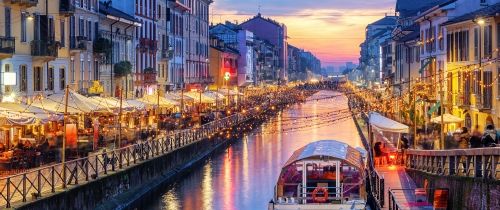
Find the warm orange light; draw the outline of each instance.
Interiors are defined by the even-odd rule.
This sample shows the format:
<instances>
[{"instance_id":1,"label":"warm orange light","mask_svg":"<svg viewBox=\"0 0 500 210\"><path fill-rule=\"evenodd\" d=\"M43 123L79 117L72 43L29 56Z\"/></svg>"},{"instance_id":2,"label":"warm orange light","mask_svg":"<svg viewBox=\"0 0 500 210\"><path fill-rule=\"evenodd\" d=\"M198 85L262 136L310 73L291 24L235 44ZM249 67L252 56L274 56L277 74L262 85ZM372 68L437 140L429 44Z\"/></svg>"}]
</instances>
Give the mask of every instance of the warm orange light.
<instances>
[{"instance_id":1,"label":"warm orange light","mask_svg":"<svg viewBox=\"0 0 500 210\"><path fill-rule=\"evenodd\" d=\"M395 155L390 155L389 158L391 159L395 159L396 158Z\"/></svg>"}]
</instances>

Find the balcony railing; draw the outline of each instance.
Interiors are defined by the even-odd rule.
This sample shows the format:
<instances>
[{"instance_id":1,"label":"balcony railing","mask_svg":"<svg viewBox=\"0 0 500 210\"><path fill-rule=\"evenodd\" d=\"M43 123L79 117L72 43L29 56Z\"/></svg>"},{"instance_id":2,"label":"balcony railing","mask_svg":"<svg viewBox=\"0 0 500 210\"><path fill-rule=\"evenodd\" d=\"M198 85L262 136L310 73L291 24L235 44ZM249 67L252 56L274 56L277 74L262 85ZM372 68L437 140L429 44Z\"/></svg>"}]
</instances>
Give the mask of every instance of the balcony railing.
<instances>
[{"instance_id":1,"label":"balcony railing","mask_svg":"<svg viewBox=\"0 0 500 210\"><path fill-rule=\"evenodd\" d=\"M33 56L46 57L50 57L54 58L58 56L58 50L60 46L60 43L56 41L52 40L46 41L48 40L33 40L31 43L31 55Z\"/></svg>"},{"instance_id":2,"label":"balcony railing","mask_svg":"<svg viewBox=\"0 0 500 210\"><path fill-rule=\"evenodd\" d=\"M21 6L28 7L32 7L37 5L38 4L38 0L10 0L10 3L13 4L17 4Z\"/></svg>"},{"instance_id":3,"label":"balcony railing","mask_svg":"<svg viewBox=\"0 0 500 210\"><path fill-rule=\"evenodd\" d=\"M10 57L15 51L15 38L13 37L0 37L0 54L5 54Z\"/></svg>"},{"instance_id":4,"label":"balcony railing","mask_svg":"<svg viewBox=\"0 0 500 210\"><path fill-rule=\"evenodd\" d=\"M83 51L87 50L87 38L82 36L73 36L71 37L70 38L70 49L73 50L79 50Z\"/></svg>"},{"instance_id":5,"label":"balcony railing","mask_svg":"<svg viewBox=\"0 0 500 210\"><path fill-rule=\"evenodd\" d=\"M71 15L75 13L75 9L74 0L60 0L59 10L60 14L65 15Z\"/></svg>"}]
</instances>

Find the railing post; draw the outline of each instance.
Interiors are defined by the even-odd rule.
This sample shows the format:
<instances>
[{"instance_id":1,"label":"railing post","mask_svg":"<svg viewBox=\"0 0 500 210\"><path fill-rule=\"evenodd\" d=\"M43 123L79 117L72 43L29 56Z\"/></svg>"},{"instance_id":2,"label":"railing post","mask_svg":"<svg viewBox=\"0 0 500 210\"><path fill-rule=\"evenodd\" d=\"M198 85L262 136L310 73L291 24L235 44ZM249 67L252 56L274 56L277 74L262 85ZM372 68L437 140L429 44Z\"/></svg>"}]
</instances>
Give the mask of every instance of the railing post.
<instances>
[{"instance_id":1,"label":"railing post","mask_svg":"<svg viewBox=\"0 0 500 210\"><path fill-rule=\"evenodd\" d=\"M51 168L51 192L54 193L55 191L55 168L53 165Z\"/></svg>"},{"instance_id":2,"label":"railing post","mask_svg":"<svg viewBox=\"0 0 500 210\"><path fill-rule=\"evenodd\" d=\"M8 208L12 207L11 206L10 204L11 198L10 187L11 183L10 178L7 178L7 184L6 189L7 187L6 191L7 189L6 202L7 203L6 206Z\"/></svg>"},{"instance_id":3,"label":"railing post","mask_svg":"<svg viewBox=\"0 0 500 210\"><path fill-rule=\"evenodd\" d=\"M26 174L23 174L22 183L22 190L23 188L22 195L22 201L25 202L26 202Z\"/></svg>"},{"instance_id":4,"label":"railing post","mask_svg":"<svg viewBox=\"0 0 500 210\"><path fill-rule=\"evenodd\" d=\"M37 191L37 193L38 195L36 196L41 196L41 170L36 171L38 172L37 177L37 189L38 187Z\"/></svg>"}]
</instances>

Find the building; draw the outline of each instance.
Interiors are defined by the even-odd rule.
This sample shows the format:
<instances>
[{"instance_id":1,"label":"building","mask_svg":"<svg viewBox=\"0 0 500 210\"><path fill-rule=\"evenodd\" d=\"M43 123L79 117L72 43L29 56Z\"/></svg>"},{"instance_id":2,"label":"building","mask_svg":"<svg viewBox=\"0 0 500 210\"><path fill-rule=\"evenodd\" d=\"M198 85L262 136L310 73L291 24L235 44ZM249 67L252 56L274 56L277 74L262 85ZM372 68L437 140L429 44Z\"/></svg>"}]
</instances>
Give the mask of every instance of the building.
<instances>
[{"instance_id":1,"label":"building","mask_svg":"<svg viewBox=\"0 0 500 210\"><path fill-rule=\"evenodd\" d=\"M33 96L40 95L58 93L64 92L66 85L74 81L75 77L69 77L68 73L70 68L70 39L68 35L69 23L70 18L67 17L72 14L75 8L68 8L68 13L60 13L60 9L64 11L64 7L63 1L32 1L24 2L4 0L0 2L0 11L2 11L2 15L0 15L0 23L3 23L0 29L0 39L1 43L0 50L0 94L5 102L15 95L21 96L28 100ZM87 59L85 56L85 65L87 65ZM73 81L68 81L68 79L73 79Z\"/></svg>"},{"instance_id":2,"label":"building","mask_svg":"<svg viewBox=\"0 0 500 210\"><path fill-rule=\"evenodd\" d=\"M133 16L115 8L110 3L99 2L99 11L100 17L98 34L94 42L96 46L94 50L94 55L97 61L95 69L99 69L93 75L93 80L101 82L104 90L104 95L109 96L118 96L121 91L124 93L124 97L130 98L135 96L135 92L133 80L133 73L136 68L136 50L137 42L135 38L136 28L141 26L140 21ZM132 68L130 74L122 75L114 69L114 65L121 62L130 62ZM95 95L100 93L91 93Z\"/></svg>"},{"instance_id":3,"label":"building","mask_svg":"<svg viewBox=\"0 0 500 210\"><path fill-rule=\"evenodd\" d=\"M268 41L256 37L254 40L254 44L255 56L256 60L255 65L256 72L254 73L255 77L255 85L270 84L278 84L280 80L278 75L279 57L279 49Z\"/></svg>"},{"instance_id":4,"label":"building","mask_svg":"<svg viewBox=\"0 0 500 210\"><path fill-rule=\"evenodd\" d=\"M388 40L390 40L392 36L392 32L396 25L397 16L385 16L385 17L370 24L366 27L365 34L366 39L360 46L361 50L359 63L360 65L360 69L364 74L364 79L367 84L380 84L384 77L381 65L382 55L382 44Z\"/></svg>"},{"instance_id":5,"label":"building","mask_svg":"<svg viewBox=\"0 0 500 210\"><path fill-rule=\"evenodd\" d=\"M496 17L500 10L500 5L499 1L474 2L457 0L450 4L445 12L446 16L448 20L440 25L443 29L446 58L446 62L444 68L445 76L441 76L442 82L448 90L447 93L452 93L445 107L447 111L464 119L463 126L473 129L483 130L485 126L491 124L498 127L500 120L500 116L496 110L500 109L498 100L500 84L498 78L499 72L498 60L499 56L498 52L500 23ZM443 6L427 12L443 12ZM465 6L468 10L463 10Z\"/></svg>"},{"instance_id":6,"label":"building","mask_svg":"<svg viewBox=\"0 0 500 210\"><path fill-rule=\"evenodd\" d=\"M287 29L285 25L268 18L264 18L259 12L259 14L248 20L240 24L242 28L252 32L257 37L268 42L276 47L278 54L277 67L274 69L278 72L275 74L278 78L273 78L273 80L287 81L288 59L288 54L287 50L288 46L287 41Z\"/></svg>"},{"instance_id":7,"label":"building","mask_svg":"<svg viewBox=\"0 0 500 210\"><path fill-rule=\"evenodd\" d=\"M184 88L184 72L186 68L186 55L187 57L186 49L188 33L187 27L185 27L188 11L191 10L187 6L183 0L177 1L167 1L168 10L167 10L170 15L170 20L168 30L169 49L171 50L171 56L169 60L168 69L168 77L167 79L170 90L178 90Z\"/></svg>"},{"instance_id":8,"label":"building","mask_svg":"<svg viewBox=\"0 0 500 210\"><path fill-rule=\"evenodd\" d=\"M237 73L238 77L238 86L246 86L254 84L254 77L255 67L254 63L255 59L255 55L253 47L254 41L254 34L250 31L244 29L238 25L227 21L225 24L218 24L210 28L210 34L214 36L223 41L224 41L225 45L228 45L238 50L241 56L238 60L238 69Z\"/></svg>"},{"instance_id":9,"label":"building","mask_svg":"<svg viewBox=\"0 0 500 210\"><path fill-rule=\"evenodd\" d=\"M309 74L316 74L320 75L321 73L321 62L313 53L306 51L302 50L300 53L300 63L299 70L300 68L302 72L305 72Z\"/></svg>"},{"instance_id":10,"label":"building","mask_svg":"<svg viewBox=\"0 0 500 210\"><path fill-rule=\"evenodd\" d=\"M209 6L212 2L212 0L188 0L185 5L189 9L185 18L185 26L188 30L186 34L186 68L184 72L184 82L187 89L203 89L213 82L213 78L209 77Z\"/></svg>"},{"instance_id":11,"label":"building","mask_svg":"<svg viewBox=\"0 0 500 210\"><path fill-rule=\"evenodd\" d=\"M154 93L157 89L157 75L158 71L157 67L157 54L159 50L157 27L158 23L158 0L123 0L121 1L111 1L111 6L117 9L133 16L140 22L141 27L136 27L135 37L135 42L137 43L136 48L135 68L133 74L135 96L140 96ZM115 87L111 87L114 93Z\"/></svg>"},{"instance_id":12,"label":"building","mask_svg":"<svg viewBox=\"0 0 500 210\"><path fill-rule=\"evenodd\" d=\"M296 47L289 44L288 45L288 73L289 81L304 80L308 79L307 78L307 72L300 68L301 66L301 54L302 50Z\"/></svg>"},{"instance_id":13,"label":"building","mask_svg":"<svg viewBox=\"0 0 500 210\"><path fill-rule=\"evenodd\" d=\"M168 35L170 28L169 29L171 15L168 6L168 2L165 0L158 1L157 18L157 33L159 48L159 52L157 55L157 80L159 89L161 92L170 91L170 86L168 81L169 61L172 57L172 52L173 48L170 47L169 39Z\"/></svg>"},{"instance_id":14,"label":"building","mask_svg":"<svg viewBox=\"0 0 500 210\"><path fill-rule=\"evenodd\" d=\"M210 76L214 78L214 82L212 85L211 89L219 89L225 87L230 87L230 88L238 86L238 66L240 55L237 49L236 49L231 45L226 45L224 41L221 40L216 37L212 36L210 40L210 53L211 57L210 66Z\"/></svg>"}]
</instances>

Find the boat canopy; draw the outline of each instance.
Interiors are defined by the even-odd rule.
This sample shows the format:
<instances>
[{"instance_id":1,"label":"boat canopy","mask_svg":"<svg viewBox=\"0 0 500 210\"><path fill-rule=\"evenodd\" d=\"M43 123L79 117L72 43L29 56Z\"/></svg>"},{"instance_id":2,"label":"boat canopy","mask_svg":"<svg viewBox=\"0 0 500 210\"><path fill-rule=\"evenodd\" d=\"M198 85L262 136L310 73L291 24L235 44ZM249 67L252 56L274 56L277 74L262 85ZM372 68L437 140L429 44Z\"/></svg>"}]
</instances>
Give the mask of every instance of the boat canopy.
<instances>
[{"instance_id":1,"label":"boat canopy","mask_svg":"<svg viewBox=\"0 0 500 210\"><path fill-rule=\"evenodd\" d=\"M369 116L369 121L370 125L378 129L378 130L397 133L407 133L409 132L409 128L408 126L387 118L376 112L371 112Z\"/></svg>"},{"instance_id":2,"label":"boat canopy","mask_svg":"<svg viewBox=\"0 0 500 210\"><path fill-rule=\"evenodd\" d=\"M364 163L363 156L367 152L361 148L354 148L349 145L345 143L334 140L322 140L315 142L311 143L295 151L286 163L285 167L302 160L309 159L319 158L323 158L327 157L344 161L353 166L359 169L364 169Z\"/></svg>"}]
</instances>

